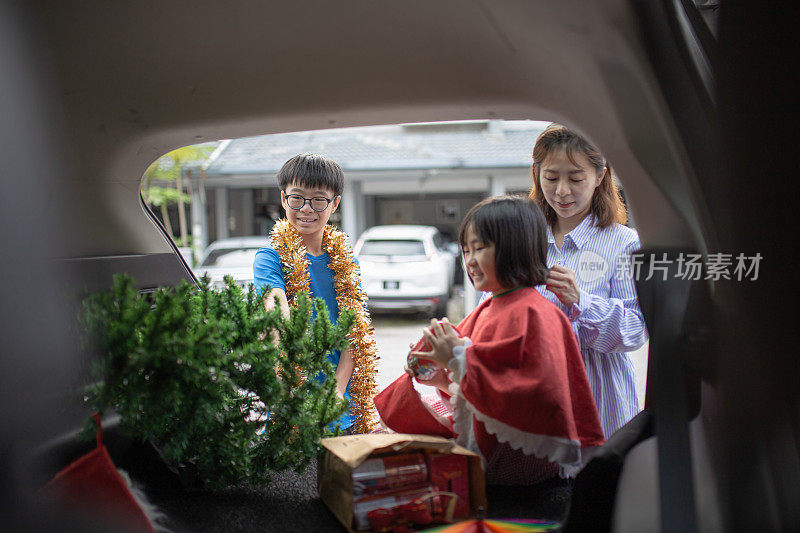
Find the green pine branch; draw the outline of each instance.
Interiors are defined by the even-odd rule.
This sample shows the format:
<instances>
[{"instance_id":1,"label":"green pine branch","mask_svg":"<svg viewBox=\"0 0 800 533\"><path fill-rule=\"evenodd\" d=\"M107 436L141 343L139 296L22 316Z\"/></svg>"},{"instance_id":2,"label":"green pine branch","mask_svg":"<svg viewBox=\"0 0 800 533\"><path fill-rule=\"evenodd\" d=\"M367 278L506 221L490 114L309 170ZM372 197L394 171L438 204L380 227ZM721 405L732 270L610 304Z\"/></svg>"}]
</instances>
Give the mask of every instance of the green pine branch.
<instances>
[{"instance_id":1,"label":"green pine branch","mask_svg":"<svg viewBox=\"0 0 800 533\"><path fill-rule=\"evenodd\" d=\"M353 324L353 314L342 312L336 325L331 323L323 301L299 294L288 319L284 319L277 308L268 312L251 285L246 293L229 277L224 290L214 291L206 278L196 288L185 282L175 288L163 288L151 295L140 294L130 276L116 275L111 290L91 295L83 303L81 320L87 340L95 345L100 355L92 368L87 398L90 408L102 412L113 409L120 415L123 428L137 438L154 441L169 462L195 471L202 486L215 489L246 481L255 484L268 482L271 473L290 468L301 470L318 452L320 438L331 433L325 428L346 410L346 402L337 399L332 375L334 370L326 358L328 351L346 348L346 336ZM277 331L278 345L271 343L272 331ZM312 321L312 305L317 314Z\"/></svg>"}]
</instances>

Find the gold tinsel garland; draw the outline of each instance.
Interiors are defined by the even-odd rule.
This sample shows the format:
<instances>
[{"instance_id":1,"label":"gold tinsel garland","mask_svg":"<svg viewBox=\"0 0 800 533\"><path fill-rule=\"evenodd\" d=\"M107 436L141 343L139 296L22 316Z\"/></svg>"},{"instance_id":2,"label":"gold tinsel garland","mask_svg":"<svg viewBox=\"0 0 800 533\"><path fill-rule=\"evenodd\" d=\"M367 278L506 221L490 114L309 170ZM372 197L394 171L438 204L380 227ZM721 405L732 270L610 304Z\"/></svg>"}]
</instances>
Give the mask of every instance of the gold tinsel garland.
<instances>
[{"instance_id":1,"label":"gold tinsel garland","mask_svg":"<svg viewBox=\"0 0 800 533\"><path fill-rule=\"evenodd\" d=\"M322 241L322 249L329 254L329 267L332 272L336 298L340 310L351 309L355 315L354 324L348 337L354 360L354 369L350 384L350 400L355 417L355 433L365 433L371 431L376 423L373 399L378 390L375 380L377 357L372 324L366 308L367 297L360 285L360 274L345 234L330 225L325 225ZM273 247L281 260L285 275L287 297L290 305L294 305L294 296L302 291L310 295L310 283L309 262L306 256L307 251L299 232L284 218L276 223L270 235Z\"/></svg>"}]
</instances>

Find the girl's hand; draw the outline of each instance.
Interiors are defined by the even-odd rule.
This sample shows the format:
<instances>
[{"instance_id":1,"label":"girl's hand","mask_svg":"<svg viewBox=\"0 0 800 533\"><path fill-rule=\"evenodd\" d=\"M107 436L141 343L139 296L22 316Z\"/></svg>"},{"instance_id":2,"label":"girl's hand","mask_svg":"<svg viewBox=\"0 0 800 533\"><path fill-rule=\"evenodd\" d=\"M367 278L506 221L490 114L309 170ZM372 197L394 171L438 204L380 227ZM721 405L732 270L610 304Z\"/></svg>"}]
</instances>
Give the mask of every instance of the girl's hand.
<instances>
[{"instance_id":1,"label":"girl's hand","mask_svg":"<svg viewBox=\"0 0 800 533\"><path fill-rule=\"evenodd\" d=\"M457 332L447 318L443 318L441 323L435 319L431 319L431 326L423 329L423 336L431 349L430 351L413 351L409 354L420 359L427 359L432 361L444 368L453 356L453 347L459 345L464 346L464 340L459 337Z\"/></svg>"},{"instance_id":2,"label":"girl's hand","mask_svg":"<svg viewBox=\"0 0 800 533\"><path fill-rule=\"evenodd\" d=\"M560 265L555 265L549 269L549 274L545 283L547 290L551 291L564 305L570 306L579 302L580 295L580 291L575 280L574 273L569 269Z\"/></svg>"}]
</instances>

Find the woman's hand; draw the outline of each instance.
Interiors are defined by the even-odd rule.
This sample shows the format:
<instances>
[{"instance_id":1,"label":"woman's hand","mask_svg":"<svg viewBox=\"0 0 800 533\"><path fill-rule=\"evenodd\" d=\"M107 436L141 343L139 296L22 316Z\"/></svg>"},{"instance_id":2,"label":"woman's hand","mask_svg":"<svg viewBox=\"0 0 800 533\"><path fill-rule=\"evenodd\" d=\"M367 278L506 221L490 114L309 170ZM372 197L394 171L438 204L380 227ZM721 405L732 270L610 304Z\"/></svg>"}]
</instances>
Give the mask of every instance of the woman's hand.
<instances>
[{"instance_id":1,"label":"woman's hand","mask_svg":"<svg viewBox=\"0 0 800 533\"><path fill-rule=\"evenodd\" d=\"M580 294L580 290L577 285L573 271L560 265L555 265L549 269L549 274L545 283L547 290L551 291L559 300L563 305L570 306L579 302Z\"/></svg>"},{"instance_id":2,"label":"woman's hand","mask_svg":"<svg viewBox=\"0 0 800 533\"><path fill-rule=\"evenodd\" d=\"M453 356L453 347L458 345L462 347L465 343L463 339L459 337L457 332L447 318L443 318L441 323L435 319L431 319L431 326L423 329L423 336L431 349L430 351L413 351L409 354L420 359L427 359L432 361L441 367L446 368L448 363Z\"/></svg>"}]
</instances>

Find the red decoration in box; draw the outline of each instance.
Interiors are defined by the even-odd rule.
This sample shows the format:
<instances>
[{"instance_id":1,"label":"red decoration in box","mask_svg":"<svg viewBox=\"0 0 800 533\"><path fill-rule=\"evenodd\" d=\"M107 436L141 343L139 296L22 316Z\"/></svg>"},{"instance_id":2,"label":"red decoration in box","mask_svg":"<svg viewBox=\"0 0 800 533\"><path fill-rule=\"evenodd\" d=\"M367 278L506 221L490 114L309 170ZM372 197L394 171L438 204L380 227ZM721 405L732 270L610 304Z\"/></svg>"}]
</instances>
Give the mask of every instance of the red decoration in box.
<instances>
[{"instance_id":1,"label":"red decoration in box","mask_svg":"<svg viewBox=\"0 0 800 533\"><path fill-rule=\"evenodd\" d=\"M442 514L438 496L431 484L414 487L407 487L395 490L377 493L357 500L354 504L354 513L357 529L364 529L371 527L376 530L387 527L391 528L409 523L428 524L432 522L435 515ZM379 527L371 523L373 519L377 520Z\"/></svg>"},{"instance_id":2,"label":"red decoration in box","mask_svg":"<svg viewBox=\"0 0 800 533\"><path fill-rule=\"evenodd\" d=\"M154 532L153 526L131 493L127 485L115 467L102 441L102 431L99 414L95 413L93 417L97 425L97 448L78 459L59 472L42 490L64 505L76 511L95 516L101 521L123 527L131 531Z\"/></svg>"},{"instance_id":3,"label":"red decoration in box","mask_svg":"<svg viewBox=\"0 0 800 533\"><path fill-rule=\"evenodd\" d=\"M457 496L453 517L463 517L469 515L469 474L467 456L451 454L436 454L429 457L430 480L437 491L453 493Z\"/></svg>"},{"instance_id":4,"label":"red decoration in box","mask_svg":"<svg viewBox=\"0 0 800 533\"><path fill-rule=\"evenodd\" d=\"M389 532L397 533L408 530L408 525L425 525L433 522L433 517L429 503L421 498L416 498L408 503L388 509L384 508L373 509L366 514L373 531L378 533Z\"/></svg>"}]
</instances>

